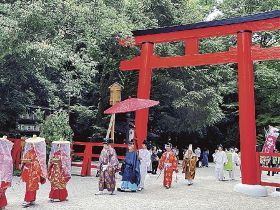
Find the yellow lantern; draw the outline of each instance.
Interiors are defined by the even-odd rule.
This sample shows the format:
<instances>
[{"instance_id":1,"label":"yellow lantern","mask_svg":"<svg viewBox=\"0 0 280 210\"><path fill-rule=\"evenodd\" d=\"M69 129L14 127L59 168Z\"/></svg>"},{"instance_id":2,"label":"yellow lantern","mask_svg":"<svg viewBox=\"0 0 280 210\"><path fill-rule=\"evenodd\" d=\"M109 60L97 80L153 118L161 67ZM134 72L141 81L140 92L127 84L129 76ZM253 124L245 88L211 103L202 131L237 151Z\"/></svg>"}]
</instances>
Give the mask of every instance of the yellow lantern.
<instances>
[{"instance_id":1,"label":"yellow lantern","mask_svg":"<svg viewBox=\"0 0 280 210\"><path fill-rule=\"evenodd\" d=\"M116 82L109 87L110 91L110 105L113 105L121 101L121 94L122 86L118 83Z\"/></svg>"}]
</instances>

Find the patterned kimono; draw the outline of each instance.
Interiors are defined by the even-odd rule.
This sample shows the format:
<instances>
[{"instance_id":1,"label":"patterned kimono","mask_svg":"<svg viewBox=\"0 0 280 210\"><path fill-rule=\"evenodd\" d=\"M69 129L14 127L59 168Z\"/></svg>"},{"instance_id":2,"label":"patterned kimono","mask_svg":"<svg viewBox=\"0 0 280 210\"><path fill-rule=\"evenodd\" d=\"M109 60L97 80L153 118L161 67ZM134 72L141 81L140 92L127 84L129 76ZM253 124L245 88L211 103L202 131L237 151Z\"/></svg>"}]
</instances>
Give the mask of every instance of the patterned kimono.
<instances>
[{"instance_id":1,"label":"patterned kimono","mask_svg":"<svg viewBox=\"0 0 280 210\"><path fill-rule=\"evenodd\" d=\"M68 193L66 187L67 182L70 180L71 176L63 170L62 164L62 160L63 160L62 156L66 156L63 151L59 150L53 154L53 155L49 163L48 170L48 178L51 184L51 190L49 194L49 198L52 199L59 199L60 201L64 201L68 198Z\"/></svg>"},{"instance_id":2,"label":"patterned kimono","mask_svg":"<svg viewBox=\"0 0 280 210\"><path fill-rule=\"evenodd\" d=\"M138 186L140 183L140 162L138 158L137 154L135 151L131 152L128 151L126 154L122 174L122 181L121 190L128 191L133 191L133 192L138 190Z\"/></svg>"},{"instance_id":3,"label":"patterned kimono","mask_svg":"<svg viewBox=\"0 0 280 210\"><path fill-rule=\"evenodd\" d=\"M106 189L111 192L114 192L115 190L116 181L115 180L115 174L118 170L119 168L119 164L115 150L112 148L110 147L107 149L104 148L101 152L99 159L99 191L104 191L102 190Z\"/></svg>"},{"instance_id":4,"label":"patterned kimono","mask_svg":"<svg viewBox=\"0 0 280 210\"><path fill-rule=\"evenodd\" d=\"M178 172L178 162L175 154L171 151L169 152L165 152L160 159L159 164L159 168L160 170L164 170L164 180L163 185L168 188L171 187L172 181L172 175L174 170L177 174Z\"/></svg>"},{"instance_id":5,"label":"patterned kimono","mask_svg":"<svg viewBox=\"0 0 280 210\"><path fill-rule=\"evenodd\" d=\"M44 184L46 180L45 179L43 175L41 167L35 151L34 148L33 148L26 153L23 158L22 172L21 177L23 182L26 182L26 190L25 199L23 199L27 202L32 202L36 200L36 192L39 188L39 183Z\"/></svg>"},{"instance_id":6,"label":"patterned kimono","mask_svg":"<svg viewBox=\"0 0 280 210\"><path fill-rule=\"evenodd\" d=\"M197 160L198 160L196 156L193 156L189 157L185 157L182 163L183 173L185 173L185 179L189 180L189 181L193 180L195 176L196 164Z\"/></svg>"}]
</instances>

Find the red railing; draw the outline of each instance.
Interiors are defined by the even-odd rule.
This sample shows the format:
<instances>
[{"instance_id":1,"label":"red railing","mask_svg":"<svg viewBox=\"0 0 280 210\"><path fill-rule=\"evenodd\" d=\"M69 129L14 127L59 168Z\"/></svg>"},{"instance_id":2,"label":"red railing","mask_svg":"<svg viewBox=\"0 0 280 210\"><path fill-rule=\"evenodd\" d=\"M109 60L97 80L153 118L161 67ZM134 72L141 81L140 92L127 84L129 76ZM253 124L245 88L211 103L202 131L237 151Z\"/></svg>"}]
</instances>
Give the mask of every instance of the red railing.
<instances>
[{"instance_id":1,"label":"red railing","mask_svg":"<svg viewBox=\"0 0 280 210\"><path fill-rule=\"evenodd\" d=\"M100 154L94 154L93 152L93 148L96 147L103 147L103 145L102 143L90 142L73 142L72 145L72 147L76 145L79 146L84 146L84 151L82 152L73 152L74 155L79 157L83 157L83 159L82 163L73 163L72 161L72 166L81 167L81 176L91 176L91 168L95 168L98 166L93 164L92 163L92 158L99 158ZM112 144L110 145L114 148L127 148L127 144ZM126 157L124 156L118 156L117 155L118 159L122 160Z\"/></svg>"},{"instance_id":2,"label":"red railing","mask_svg":"<svg viewBox=\"0 0 280 210\"><path fill-rule=\"evenodd\" d=\"M280 168L273 168L265 166L261 164L260 163L260 158L263 157L280 157L280 153L269 153L257 152L257 167L259 176L259 180L260 185L265 186L280 187L280 183L264 182L261 179L262 171L279 172L280 172Z\"/></svg>"}]
</instances>

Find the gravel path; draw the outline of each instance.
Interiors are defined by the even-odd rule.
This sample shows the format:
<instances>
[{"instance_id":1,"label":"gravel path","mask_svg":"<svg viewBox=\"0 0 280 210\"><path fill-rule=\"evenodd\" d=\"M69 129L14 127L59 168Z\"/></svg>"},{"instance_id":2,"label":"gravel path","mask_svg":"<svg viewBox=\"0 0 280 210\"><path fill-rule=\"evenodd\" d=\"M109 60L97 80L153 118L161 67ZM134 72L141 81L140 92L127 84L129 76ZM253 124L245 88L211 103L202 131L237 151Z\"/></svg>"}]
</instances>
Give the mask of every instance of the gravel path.
<instances>
[{"instance_id":1,"label":"gravel path","mask_svg":"<svg viewBox=\"0 0 280 210\"><path fill-rule=\"evenodd\" d=\"M194 186L187 186L184 182L183 176L181 173L177 184L174 182L172 188L167 190L162 187L162 183L163 175L158 180L155 175L149 175L146 179L146 188L142 192L132 193L125 193L117 192L116 195L103 195L95 196L97 189L97 183L98 179L94 176L90 177L82 177L78 176L80 168L73 168L73 176L67 188L69 193L69 201L58 203L51 203L47 200L50 187L48 183L40 187L40 189L37 194L37 198L36 205L28 208L33 209L49 210L54 209L71 209L75 210L82 209L131 209L135 210L152 209L205 209L222 209L233 210L237 209L241 210L245 209L264 210L269 208L274 209L280 209L279 198L275 198L271 196L263 198L255 198L240 194L233 191L234 185L240 182L240 179L233 181L217 182L214 177L214 166L212 165L208 168L198 168ZM6 210L22 209L21 204L23 200L25 189L24 183L20 182L17 176L13 182L13 187L8 189L7 196L9 204ZM280 174L273 177L280 182ZM120 182L120 176L118 174L117 181L119 187ZM268 187L270 194L275 189ZM93 175L95 175L95 170L93 169ZM239 170L236 175L239 177Z\"/></svg>"}]
</instances>

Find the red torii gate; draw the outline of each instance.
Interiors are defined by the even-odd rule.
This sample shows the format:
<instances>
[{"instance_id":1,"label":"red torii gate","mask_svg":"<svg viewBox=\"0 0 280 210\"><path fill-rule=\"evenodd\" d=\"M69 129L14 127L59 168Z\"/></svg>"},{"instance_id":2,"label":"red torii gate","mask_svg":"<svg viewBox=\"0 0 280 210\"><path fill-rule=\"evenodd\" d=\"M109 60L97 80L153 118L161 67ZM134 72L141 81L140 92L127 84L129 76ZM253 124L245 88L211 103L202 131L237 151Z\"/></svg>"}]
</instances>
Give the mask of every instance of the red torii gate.
<instances>
[{"instance_id":1,"label":"red torii gate","mask_svg":"<svg viewBox=\"0 0 280 210\"><path fill-rule=\"evenodd\" d=\"M138 90L137 95L138 98L149 99L151 86L152 70L162 68L170 68L188 66L213 65L217 64L238 63L239 114L240 140L240 144L242 156L241 162L242 166L242 184L257 185L261 182L257 173L256 156L256 136L255 113L254 86L254 82L253 61L271 60L280 59L280 47L264 48L256 47L252 47L252 32L280 30L280 10L276 11L268 12L249 16L185 25L175 26L153 29L133 31L134 38L133 44L141 47L141 55L129 60L121 61L120 68L122 71L135 70L139 70ZM222 52L199 54L199 40L203 38L232 35L237 34L237 48L231 48L226 52ZM154 54L154 45L157 43L171 42L174 41L185 41L185 55L181 56L163 57ZM136 111L136 130L140 146L147 135L148 114L149 109ZM120 44L126 47L126 41L122 40Z\"/></svg>"}]
</instances>

